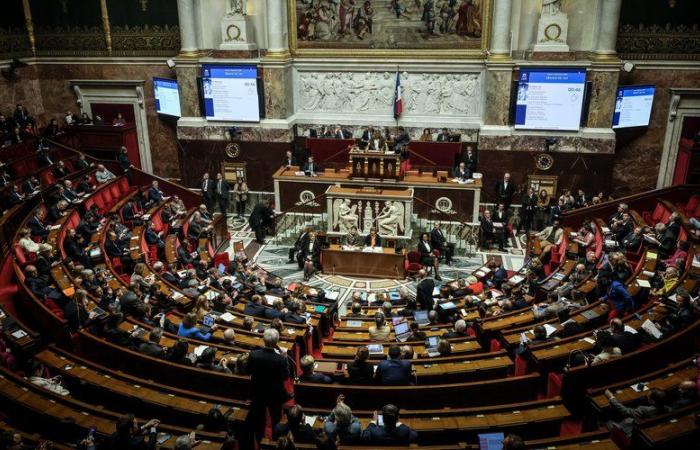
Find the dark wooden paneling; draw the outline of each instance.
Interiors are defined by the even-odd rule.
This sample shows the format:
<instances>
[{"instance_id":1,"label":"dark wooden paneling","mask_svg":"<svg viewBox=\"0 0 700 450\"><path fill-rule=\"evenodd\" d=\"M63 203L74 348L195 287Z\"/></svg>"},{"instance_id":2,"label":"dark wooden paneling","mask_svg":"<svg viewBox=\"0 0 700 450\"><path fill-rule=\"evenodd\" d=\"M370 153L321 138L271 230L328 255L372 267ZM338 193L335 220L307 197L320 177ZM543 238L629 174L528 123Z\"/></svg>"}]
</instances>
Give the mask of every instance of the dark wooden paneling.
<instances>
[{"instance_id":1,"label":"dark wooden paneling","mask_svg":"<svg viewBox=\"0 0 700 450\"><path fill-rule=\"evenodd\" d=\"M546 171L537 170L534 157L541 152L511 151L499 151L481 150L478 155L478 171L483 173L483 189L482 202L493 202L495 198L495 185L502 177L504 172L510 172L516 186L527 183L527 176L532 174L549 175L555 175L559 177L557 185L560 192L563 188L575 189L581 188L589 195L593 195L601 191L610 193L612 172L615 155L607 154L591 154L553 153L554 161L553 167ZM519 203L521 198L515 197L513 203Z\"/></svg>"},{"instance_id":2,"label":"dark wooden paneling","mask_svg":"<svg viewBox=\"0 0 700 450\"><path fill-rule=\"evenodd\" d=\"M180 142L181 147L180 152L181 177L185 186L198 187L200 178L204 172L216 173L220 170L222 162L245 162L249 188L255 191L273 191L272 175L279 168L286 151L292 149L292 143L252 142L240 142L241 152L239 157L232 159L226 156L225 149L227 141L188 140Z\"/></svg>"}]
</instances>

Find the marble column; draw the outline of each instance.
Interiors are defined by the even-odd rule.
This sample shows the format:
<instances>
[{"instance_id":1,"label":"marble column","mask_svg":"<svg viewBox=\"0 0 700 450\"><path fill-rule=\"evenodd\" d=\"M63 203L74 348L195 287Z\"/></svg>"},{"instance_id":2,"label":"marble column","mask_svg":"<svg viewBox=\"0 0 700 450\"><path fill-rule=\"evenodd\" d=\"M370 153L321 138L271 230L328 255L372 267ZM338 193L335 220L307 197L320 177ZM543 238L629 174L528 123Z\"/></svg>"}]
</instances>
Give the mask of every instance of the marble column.
<instances>
[{"instance_id":1,"label":"marble column","mask_svg":"<svg viewBox=\"0 0 700 450\"><path fill-rule=\"evenodd\" d=\"M287 2L280 0L267 0L266 12L267 14L267 52L266 56L286 56L288 52L287 25L285 18L285 11Z\"/></svg>"},{"instance_id":2,"label":"marble column","mask_svg":"<svg viewBox=\"0 0 700 450\"><path fill-rule=\"evenodd\" d=\"M512 0L495 0L494 4L493 25L491 34L490 59L510 59L511 45L511 24Z\"/></svg>"},{"instance_id":3,"label":"marble column","mask_svg":"<svg viewBox=\"0 0 700 450\"><path fill-rule=\"evenodd\" d=\"M589 78L592 85L587 124L587 128L609 128L611 127L616 97L616 91L618 83L620 70L618 65L610 65L602 68L603 64L595 64L589 71Z\"/></svg>"},{"instance_id":4,"label":"marble column","mask_svg":"<svg viewBox=\"0 0 700 450\"><path fill-rule=\"evenodd\" d=\"M291 65L287 61L280 64L266 64L263 68L263 75L266 119L287 119L293 112L292 97Z\"/></svg>"},{"instance_id":5,"label":"marble column","mask_svg":"<svg viewBox=\"0 0 700 450\"><path fill-rule=\"evenodd\" d=\"M616 53L616 45L622 0L602 0L599 18L598 36L594 54L604 57L615 57Z\"/></svg>"},{"instance_id":6,"label":"marble column","mask_svg":"<svg viewBox=\"0 0 700 450\"><path fill-rule=\"evenodd\" d=\"M194 0L177 0L177 4L179 20L179 24L181 39L181 53L185 54L192 53L197 51L197 36L195 22L195 13Z\"/></svg>"},{"instance_id":7,"label":"marble column","mask_svg":"<svg viewBox=\"0 0 700 450\"><path fill-rule=\"evenodd\" d=\"M177 59L176 71L180 92L180 101L182 117L200 117L201 115L198 92L197 81L198 69L195 65L187 64L184 59Z\"/></svg>"},{"instance_id":8,"label":"marble column","mask_svg":"<svg viewBox=\"0 0 700 450\"><path fill-rule=\"evenodd\" d=\"M494 126L502 127L508 125L510 106L511 85L513 66L512 64L497 64L487 63L487 70L485 74L486 96L484 104L484 124Z\"/></svg>"}]
</instances>

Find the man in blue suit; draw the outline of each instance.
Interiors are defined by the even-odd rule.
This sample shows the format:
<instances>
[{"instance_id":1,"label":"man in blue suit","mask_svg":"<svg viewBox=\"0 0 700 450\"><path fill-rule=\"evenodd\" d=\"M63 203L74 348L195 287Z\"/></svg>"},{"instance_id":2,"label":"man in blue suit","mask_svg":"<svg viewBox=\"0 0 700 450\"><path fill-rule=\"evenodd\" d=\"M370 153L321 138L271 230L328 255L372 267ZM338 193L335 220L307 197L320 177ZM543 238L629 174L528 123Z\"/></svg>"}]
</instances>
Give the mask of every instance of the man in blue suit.
<instances>
[{"instance_id":1,"label":"man in blue suit","mask_svg":"<svg viewBox=\"0 0 700 450\"><path fill-rule=\"evenodd\" d=\"M148 191L148 199L153 202L157 204L163 202L164 198L163 192L159 188L157 180L153 180L152 185Z\"/></svg>"},{"instance_id":2,"label":"man in blue suit","mask_svg":"<svg viewBox=\"0 0 700 450\"><path fill-rule=\"evenodd\" d=\"M389 348L389 359L380 361L375 372L375 380L378 384L385 385L406 385L410 384L412 375L412 366L410 361L400 359L401 352L399 346L395 344Z\"/></svg>"}]
</instances>

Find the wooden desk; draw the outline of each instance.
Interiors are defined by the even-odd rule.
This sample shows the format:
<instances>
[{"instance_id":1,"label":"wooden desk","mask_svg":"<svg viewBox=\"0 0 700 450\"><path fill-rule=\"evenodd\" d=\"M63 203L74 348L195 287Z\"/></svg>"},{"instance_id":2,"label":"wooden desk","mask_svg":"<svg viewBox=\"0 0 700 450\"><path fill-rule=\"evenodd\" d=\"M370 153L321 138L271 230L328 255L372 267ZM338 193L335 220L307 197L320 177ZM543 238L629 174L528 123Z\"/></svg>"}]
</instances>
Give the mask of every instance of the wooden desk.
<instances>
[{"instance_id":1,"label":"wooden desk","mask_svg":"<svg viewBox=\"0 0 700 450\"><path fill-rule=\"evenodd\" d=\"M405 250L398 254L393 249L387 248L383 248L381 253L374 253L364 252L360 250L342 250L341 246L337 245L331 245L330 248L322 250L323 273L330 274L397 279L401 279L405 278L405 269L404 265L405 257Z\"/></svg>"}]
</instances>

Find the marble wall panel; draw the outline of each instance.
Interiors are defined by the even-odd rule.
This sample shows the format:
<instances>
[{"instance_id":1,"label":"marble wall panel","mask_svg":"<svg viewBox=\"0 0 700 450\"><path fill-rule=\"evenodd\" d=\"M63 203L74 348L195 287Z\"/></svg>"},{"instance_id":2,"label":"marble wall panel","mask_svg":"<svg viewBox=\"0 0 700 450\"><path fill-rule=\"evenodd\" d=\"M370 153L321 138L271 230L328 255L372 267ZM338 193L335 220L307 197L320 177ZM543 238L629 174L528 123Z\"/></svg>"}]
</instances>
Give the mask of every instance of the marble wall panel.
<instances>
[{"instance_id":1,"label":"marble wall panel","mask_svg":"<svg viewBox=\"0 0 700 450\"><path fill-rule=\"evenodd\" d=\"M183 117L198 117L201 115L197 83L198 69L194 66L187 66L180 64L176 67L177 78L180 90L180 95L181 113Z\"/></svg>"},{"instance_id":2,"label":"marble wall panel","mask_svg":"<svg viewBox=\"0 0 700 450\"><path fill-rule=\"evenodd\" d=\"M292 98L291 94L292 90L290 82L291 73L291 69L287 67L264 67L263 72L265 110L266 119L287 119L293 112Z\"/></svg>"},{"instance_id":3,"label":"marble wall panel","mask_svg":"<svg viewBox=\"0 0 700 450\"><path fill-rule=\"evenodd\" d=\"M490 70L486 71L485 78L486 88L484 111L484 124L489 125L497 125L502 126L508 124L510 105L511 86L512 74L512 70Z\"/></svg>"},{"instance_id":4,"label":"marble wall panel","mask_svg":"<svg viewBox=\"0 0 700 450\"><path fill-rule=\"evenodd\" d=\"M663 149L671 97L670 88L700 88L700 71L695 70L665 69L636 67L631 73L620 72L620 85L628 85L651 84L657 87L653 105L649 127L641 129L618 131L618 142L613 170L613 183L629 186L632 192L636 192L655 188Z\"/></svg>"},{"instance_id":5,"label":"marble wall panel","mask_svg":"<svg viewBox=\"0 0 700 450\"><path fill-rule=\"evenodd\" d=\"M589 78L592 83L592 90L589 107L587 126L593 128L607 128L611 127L619 76L619 71L599 71L591 70L589 73Z\"/></svg>"}]
</instances>

